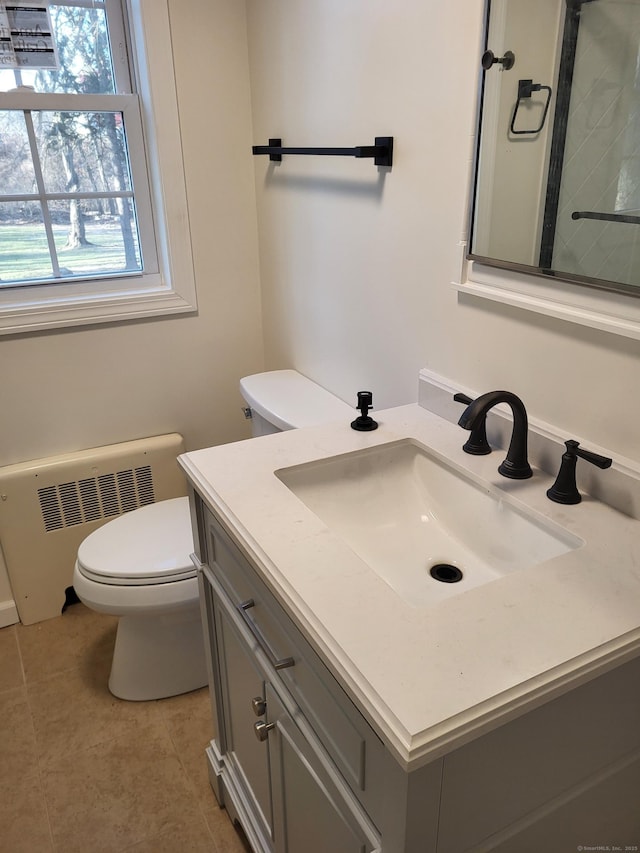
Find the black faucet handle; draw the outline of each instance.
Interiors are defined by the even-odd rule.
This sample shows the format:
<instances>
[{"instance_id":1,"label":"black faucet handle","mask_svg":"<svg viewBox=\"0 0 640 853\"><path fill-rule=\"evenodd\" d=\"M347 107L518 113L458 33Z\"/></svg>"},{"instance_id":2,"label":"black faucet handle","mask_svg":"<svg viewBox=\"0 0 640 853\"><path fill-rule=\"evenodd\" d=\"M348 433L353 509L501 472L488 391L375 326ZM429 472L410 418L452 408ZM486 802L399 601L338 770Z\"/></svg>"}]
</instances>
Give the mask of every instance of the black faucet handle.
<instances>
[{"instance_id":1,"label":"black faucet handle","mask_svg":"<svg viewBox=\"0 0 640 853\"><path fill-rule=\"evenodd\" d=\"M565 445L567 452L571 452L602 469L606 469L612 466L612 459L591 451L585 450L579 446L579 442L572 440L567 440Z\"/></svg>"},{"instance_id":2,"label":"black faucet handle","mask_svg":"<svg viewBox=\"0 0 640 853\"><path fill-rule=\"evenodd\" d=\"M486 435L486 414L472 430L468 439L463 446L463 450L467 453L474 455L488 455L492 450ZM473 399L467 395L461 392L457 392L453 397L454 401L462 403L468 406L473 403Z\"/></svg>"},{"instance_id":3,"label":"black faucet handle","mask_svg":"<svg viewBox=\"0 0 640 853\"><path fill-rule=\"evenodd\" d=\"M578 456L602 469L608 469L612 463L612 459L584 449L579 446L579 441L569 440L565 443L565 451L562 456L561 466L556 480L553 485L547 492L549 499L555 502L569 505L579 503L582 499L576 484L576 466Z\"/></svg>"},{"instance_id":4,"label":"black faucet handle","mask_svg":"<svg viewBox=\"0 0 640 853\"><path fill-rule=\"evenodd\" d=\"M466 405L470 405L473 401L473 399L467 395L461 392L456 392L453 397L454 401L463 403Z\"/></svg>"},{"instance_id":5,"label":"black faucet handle","mask_svg":"<svg viewBox=\"0 0 640 853\"><path fill-rule=\"evenodd\" d=\"M357 391L357 404L356 408L361 412L360 416L351 422L351 426L354 430L361 431L372 431L378 428L378 423L368 415L369 409L373 407L373 399L372 392L368 391Z\"/></svg>"}]
</instances>

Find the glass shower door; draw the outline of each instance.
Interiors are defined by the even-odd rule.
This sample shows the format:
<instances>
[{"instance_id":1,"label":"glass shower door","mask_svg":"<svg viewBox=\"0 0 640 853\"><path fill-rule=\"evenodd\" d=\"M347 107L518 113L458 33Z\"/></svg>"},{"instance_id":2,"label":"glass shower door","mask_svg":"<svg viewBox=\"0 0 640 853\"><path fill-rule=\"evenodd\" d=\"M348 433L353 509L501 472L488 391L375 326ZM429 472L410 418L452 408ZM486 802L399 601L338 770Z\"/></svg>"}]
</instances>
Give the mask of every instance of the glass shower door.
<instances>
[{"instance_id":1,"label":"glass shower door","mask_svg":"<svg viewBox=\"0 0 640 853\"><path fill-rule=\"evenodd\" d=\"M558 98L568 100L569 108L565 126L555 126L551 152L551 171L556 173L556 190L549 184L540 262L543 268L551 268L587 278L605 279L625 287L640 287L640 0L567 0L567 21L565 27L563 54L558 83Z\"/></svg>"}]
</instances>

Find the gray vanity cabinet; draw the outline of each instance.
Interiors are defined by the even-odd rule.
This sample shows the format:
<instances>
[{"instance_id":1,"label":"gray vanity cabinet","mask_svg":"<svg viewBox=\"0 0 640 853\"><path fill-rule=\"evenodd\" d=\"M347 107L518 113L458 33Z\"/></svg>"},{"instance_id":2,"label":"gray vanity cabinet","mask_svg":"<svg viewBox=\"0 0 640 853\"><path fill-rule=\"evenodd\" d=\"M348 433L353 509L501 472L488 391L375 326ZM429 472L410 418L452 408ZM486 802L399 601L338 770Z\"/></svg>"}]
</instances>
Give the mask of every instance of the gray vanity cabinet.
<instances>
[{"instance_id":1,"label":"gray vanity cabinet","mask_svg":"<svg viewBox=\"0 0 640 853\"><path fill-rule=\"evenodd\" d=\"M281 703L271 686L267 685L266 693L268 710L267 717L274 727L269 733L269 741L276 847L276 851L303 851L307 853L361 853L378 849L367 837L367 833L350 807L344 793L335 783L336 771L320 759L318 750L313 747Z\"/></svg>"},{"instance_id":2,"label":"gray vanity cabinet","mask_svg":"<svg viewBox=\"0 0 640 853\"><path fill-rule=\"evenodd\" d=\"M467 682L479 681L495 662L480 654L467 672L459 670L455 622L423 651L427 661L437 654L442 666L439 689L451 689L454 714L444 718L434 712L448 705L436 696L434 709L418 707L418 701L430 702L428 691L417 693L413 717L405 695L395 712L357 670L360 661L370 665L357 631L332 636L329 625L317 625L325 600L292 588L298 573L289 563L279 567L272 562L278 553L262 529L247 529L258 510L254 493L243 510L244 486L228 479L238 471L232 466L215 489L209 479L219 457L216 452L201 469L190 455L184 463L192 484L191 503L215 737L207 749L211 785L219 801L242 826L255 853L459 853L464 850L511 851L566 850L597 844L640 849L640 640L636 630L595 647L568 646L578 654L546 673L538 670L541 652L513 656L507 627L517 639L516 650L536 641L546 626L542 610L539 625L527 602L514 597L514 612L496 634L495 652L506 681L502 690L467 708L461 701ZM568 562L565 579L584 568L585 589L564 621L550 621L551 637L572 631L577 619L595 618L601 632L609 616L593 593L601 582L595 566L587 560L584 567ZM347 597L334 580L336 601L343 617L352 611L355 629L367 616L366 601ZM407 640L384 633L388 660L401 660ZM303 555L322 543L320 530L298 541ZM287 456L276 441L269 468L274 471ZM632 580L612 573L610 582L635 591ZM626 619L638 602L629 594ZM431 719L432 727L420 731L415 723ZM608 543L601 543L601 559L608 560ZM239 463L234 452L222 464ZM428 677L417 668L414 679Z\"/></svg>"},{"instance_id":3,"label":"gray vanity cabinet","mask_svg":"<svg viewBox=\"0 0 640 853\"><path fill-rule=\"evenodd\" d=\"M233 776L238 795L250 808L260 836L266 839L272 838L272 815L268 750L255 736L254 724L257 720L255 709L258 702L265 702L265 679L243 637L225 609L225 602L210 587L215 636L215 658L223 725L218 734L218 741L223 752L225 765Z\"/></svg>"},{"instance_id":4,"label":"gray vanity cabinet","mask_svg":"<svg viewBox=\"0 0 640 853\"><path fill-rule=\"evenodd\" d=\"M640 781L640 656L620 660L619 666L560 695L408 772L390 753L249 560L196 494L193 503L198 533L197 550L213 712L216 734L207 751L212 788L233 819L239 821L256 853L457 853L462 850L523 851L576 849L579 843L600 838L636 851L640 845L639 789Z\"/></svg>"},{"instance_id":5,"label":"gray vanity cabinet","mask_svg":"<svg viewBox=\"0 0 640 853\"><path fill-rule=\"evenodd\" d=\"M242 826L256 853L375 853L380 850L379 834L345 779L345 774L362 787L367 737L376 739L345 697L332 695L337 686L324 684L317 674L320 665L292 625L286 625L284 616L247 561L211 514L199 503L200 584L216 734L208 750L212 786L219 801Z\"/></svg>"}]
</instances>

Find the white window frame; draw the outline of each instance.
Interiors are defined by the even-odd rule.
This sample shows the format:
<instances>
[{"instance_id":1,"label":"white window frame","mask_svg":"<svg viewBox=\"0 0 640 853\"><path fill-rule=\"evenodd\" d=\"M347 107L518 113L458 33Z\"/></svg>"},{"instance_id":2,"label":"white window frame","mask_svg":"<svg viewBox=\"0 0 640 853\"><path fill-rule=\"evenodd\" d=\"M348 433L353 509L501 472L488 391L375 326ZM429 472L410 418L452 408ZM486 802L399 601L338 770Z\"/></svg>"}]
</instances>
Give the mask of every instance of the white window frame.
<instances>
[{"instance_id":1,"label":"white window frame","mask_svg":"<svg viewBox=\"0 0 640 853\"><path fill-rule=\"evenodd\" d=\"M185 180L173 65L168 0L126 0L126 10L129 20L137 95L100 96L106 108L124 111L129 151L146 149L146 176L133 174L140 228L153 227L158 259L145 266L144 272L110 279L88 279L0 288L0 334L22 333L71 326L119 321L197 311L197 304ZM56 108L79 109L83 96L2 93L2 101L11 107L13 97L23 110L26 96L36 108ZM118 61L126 66L127 46L123 33L114 35L111 31L117 89L119 77ZM127 121L127 112L139 109L142 114L142 129L134 120ZM150 190L150 209L145 210L144 192L138 188L148 182ZM132 156L132 170L138 158ZM96 109L94 97L91 109Z\"/></svg>"}]
</instances>

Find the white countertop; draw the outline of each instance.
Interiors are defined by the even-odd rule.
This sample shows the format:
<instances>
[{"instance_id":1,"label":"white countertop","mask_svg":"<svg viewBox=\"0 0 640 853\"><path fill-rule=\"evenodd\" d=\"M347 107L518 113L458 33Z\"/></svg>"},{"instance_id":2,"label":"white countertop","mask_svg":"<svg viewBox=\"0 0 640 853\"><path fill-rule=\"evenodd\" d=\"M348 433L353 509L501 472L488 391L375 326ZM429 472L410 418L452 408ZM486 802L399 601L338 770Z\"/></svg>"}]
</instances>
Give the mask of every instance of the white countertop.
<instances>
[{"instance_id":1,"label":"white countertop","mask_svg":"<svg viewBox=\"0 0 640 853\"><path fill-rule=\"evenodd\" d=\"M535 469L531 480L509 481L496 472L505 451L497 450L485 457L469 456L460 449L469 433L419 406L411 405L374 413L380 427L372 433L356 432L344 423L295 430L184 454L179 460L197 491L248 553L262 577L382 739L405 767L414 768L527 710L640 653L640 522L588 497L576 506L559 506L545 497L553 478ZM437 606L418 608L407 603L316 517L273 473L283 468L408 438L418 441L585 541L585 546L441 601Z\"/></svg>"}]
</instances>

